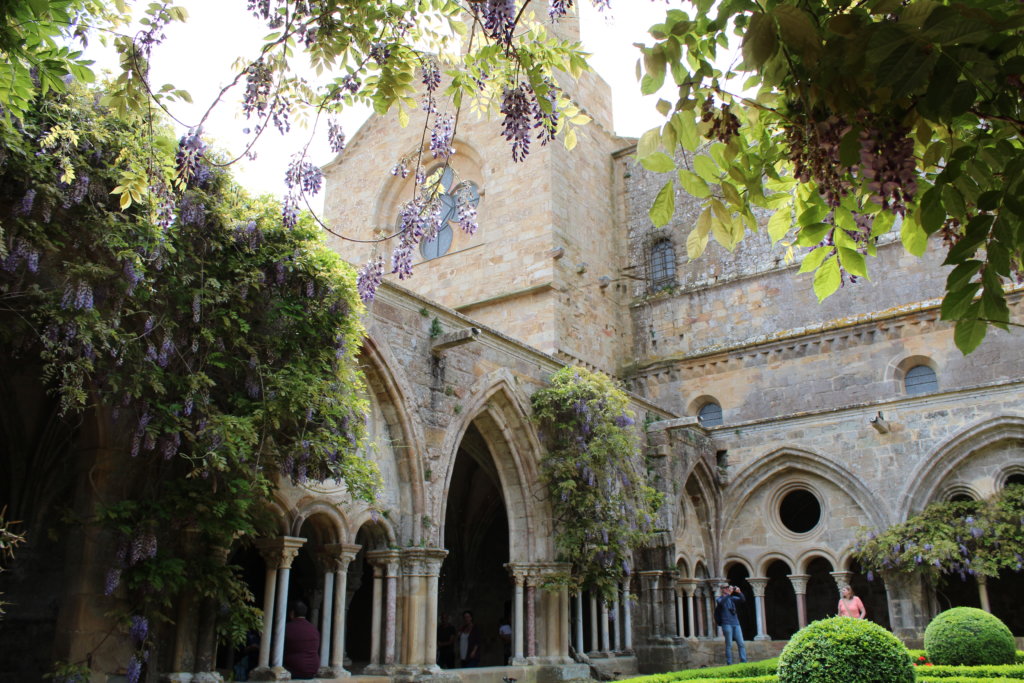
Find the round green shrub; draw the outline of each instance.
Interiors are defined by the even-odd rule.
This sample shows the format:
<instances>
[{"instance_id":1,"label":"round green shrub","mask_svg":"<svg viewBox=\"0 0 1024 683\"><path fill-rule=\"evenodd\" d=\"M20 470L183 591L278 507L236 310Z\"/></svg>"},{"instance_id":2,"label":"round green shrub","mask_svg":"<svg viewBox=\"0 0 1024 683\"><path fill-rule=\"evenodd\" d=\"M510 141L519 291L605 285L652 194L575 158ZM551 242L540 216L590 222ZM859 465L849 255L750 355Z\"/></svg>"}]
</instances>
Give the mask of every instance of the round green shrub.
<instances>
[{"instance_id":1,"label":"round green shrub","mask_svg":"<svg viewBox=\"0 0 1024 683\"><path fill-rule=\"evenodd\" d=\"M980 609L969 607L956 607L938 614L926 628L924 640L925 650L930 661L937 665L956 665L967 666L1012 664L1015 660L1015 640L1009 628L997 617Z\"/></svg>"},{"instance_id":2,"label":"round green shrub","mask_svg":"<svg viewBox=\"0 0 1024 683\"><path fill-rule=\"evenodd\" d=\"M833 617L811 623L794 635L784 649L779 659L778 676L779 683L912 683L915 679L914 667L905 645L888 631L874 622L846 617Z\"/></svg>"}]
</instances>

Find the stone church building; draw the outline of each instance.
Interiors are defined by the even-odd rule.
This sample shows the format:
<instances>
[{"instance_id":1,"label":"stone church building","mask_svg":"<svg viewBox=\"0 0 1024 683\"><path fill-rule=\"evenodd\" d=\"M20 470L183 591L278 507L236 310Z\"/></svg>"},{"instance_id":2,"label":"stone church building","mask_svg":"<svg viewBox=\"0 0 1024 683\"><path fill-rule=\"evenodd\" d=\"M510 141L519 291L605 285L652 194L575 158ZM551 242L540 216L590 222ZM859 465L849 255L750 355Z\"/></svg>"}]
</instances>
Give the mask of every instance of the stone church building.
<instances>
[{"instance_id":1,"label":"stone church building","mask_svg":"<svg viewBox=\"0 0 1024 683\"><path fill-rule=\"evenodd\" d=\"M919 638L931 615L952 604L986 606L1024 636L1024 582L1018 574L980 584L972 578L933 587L896 575L866 577L850 556L859 529L899 523L933 501L986 497L1024 478L1024 342L1020 332L993 331L976 352L964 357L953 345L953 327L938 318L945 273L937 241L921 259L906 255L897 235L882 237L870 279L849 284L819 306L808 281L763 234L750 237L731 254L713 244L699 261L687 262L685 244L699 201L679 194L673 222L658 230L646 213L664 179L634 163L635 140L615 136L607 85L591 73L571 93L593 119L576 150L535 144L527 162L514 165L494 121L460 120L446 192L476 202L481 229L469 237L454 222L418 253L412 280L386 282L367 311L363 361L372 407L370 452L385 481L375 513L336 486L283 487L276 496L279 534L235 555L267 616L255 676L281 679L284 604L301 596L322 634L321 677L385 674L401 679L460 674L466 680L563 680L605 674L663 671L724 660L711 616L712 596L723 579L740 586L748 598L743 623L751 657L772 656L798 627L835 612L839 587L850 583L865 602L869 617L907 639ZM553 542L555 524L538 471L544 447L530 416L530 397L563 364L579 364L615 376L628 388L643 435L651 480L665 495L656 542L639 556L614 603L540 587L546 578L563 570ZM422 132L388 117L369 120L327 168L326 218L337 231L365 241L393 232L399 207L412 196L413 180L386 173L393 163L418 151ZM498 627L508 620L513 669L442 672L436 664L438 618L460 624L467 609L481 632L481 666L500 666L506 658ZM91 603L103 588L79 582L56 619L55 638L65 660L93 648L100 637ZM180 622L168 681L209 681L223 661L198 623ZM337 240L335 246L351 263L360 264L385 246ZM1007 293L1013 321L1024 322L1021 287ZM109 649L96 668L117 671L119 653Z\"/></svg>"}]
</instances>

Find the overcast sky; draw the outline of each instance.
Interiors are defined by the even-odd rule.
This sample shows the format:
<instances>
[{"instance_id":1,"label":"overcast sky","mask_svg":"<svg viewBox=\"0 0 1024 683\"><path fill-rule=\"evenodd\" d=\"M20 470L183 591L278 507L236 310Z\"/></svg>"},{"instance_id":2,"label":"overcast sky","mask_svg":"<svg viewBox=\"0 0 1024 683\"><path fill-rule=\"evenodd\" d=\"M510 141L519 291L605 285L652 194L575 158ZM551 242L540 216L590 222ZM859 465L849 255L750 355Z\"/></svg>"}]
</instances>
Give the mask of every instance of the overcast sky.
<instances>
[{"instance_id":1,"label":"overcast sky","mask_svg":"<svg viewBox=\"0 0 1024 683\"><path fill-rule=\"evenodd\" d=\"M245 11L245 0L177 0L189 11L189 22L169 26L166 42L155 49L153 61L153 85L158 87L167 81L190 92L195 105L176 103L169 108L184 123L195 124L222 86L234 76L233 62L241 56L251 56L261 43L267 28ZM582 0L582 36L586 49L593 54L591 64L612 87L616 133L637 136L659 122L660 117L654 109L656 97L641 98L635 76L635 66L638 53L633 42L651 42L646 29L663 19L668 7L692 7L677 0L612 0L610 10L598 13L587 0ZM309 138L309 131L296 121L292 133L284 138L275 131L267 131L258 142L256 160L240 162L234 169L239 180L253 191L282 195L284 169L291 154ZM242 90L234 88L204 129L222 145L236 153L243 148L246 137L242 131L252 124L239 116L237 103ZM341 118L346 133L350 138L367 115L367 111L349 111ZM311 146L313 162L326 163L331 156L324 136ZM109 55L96 50L90 54L101 66L112 63Z\"/></svg>"}]
</instances>

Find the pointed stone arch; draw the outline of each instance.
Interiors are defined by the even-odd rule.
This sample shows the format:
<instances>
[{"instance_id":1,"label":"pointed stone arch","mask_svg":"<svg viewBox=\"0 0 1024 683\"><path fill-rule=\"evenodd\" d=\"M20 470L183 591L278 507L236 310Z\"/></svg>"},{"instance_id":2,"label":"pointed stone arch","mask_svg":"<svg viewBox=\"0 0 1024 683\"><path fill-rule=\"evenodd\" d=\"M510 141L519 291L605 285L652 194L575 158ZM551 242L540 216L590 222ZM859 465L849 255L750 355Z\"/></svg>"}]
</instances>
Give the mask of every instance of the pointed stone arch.
<instances>
[{"instance_id":1,"label":"pointed stone arch","mask_svg":"<svg viewBox=\"0 0 1024 683\"><path fill-rule=\"evenodd\" d=\"M713 566L717 551L716 539L720 536L718 532L721 512L717 495L714 475L703 461L697 461L687 474L680 494L679 507L680 511L675 532L677 543L684 542L692 537L695 530L702 547L688 549L691 553L695 551L701 553ZM696 524L688 524L683 513L690 507L696 515Z\"/></svg>"},{"instance_id":2,"label":"pointed stone arch","mask_svg":"<svg viewBox=\"0 0 1024 683\"><path fill-rule=\"evenodd\" d=\"M801 449L781 448L757 459L753 465L742 471L726 490L723 498L725 511L724 528L729 528L737 522L736 517L744 508L750 497L762 487L779 477L806 474L831 483L845 491L866 516L870 524L882 528L889 524L890 515L876 502L876 498L860 479L838 464L818 454Z\"/></svg>"},{"instance_id":3,"label":"pointed stone arch","mask_svg":"<svg viewBox=\"0 0 1024 683\"><path fill-rule=\"evenodd\" d=\"M939 447L932 456L921 462L907 479L912 484L901 499L897 508L900 521L919 512L938 495L946 477L973 456L984 450L1006 446L1024 447L1024 417L1007 415L985 420L962 431Z\"/></svg>"},{"instance_id":4,"label":"pointed stone arch","mask_svg":"<svg viewBox=\"0 0 1024 683\"><path fill-rule=\"evenodd\" d=\"M367 389L380 410L391 438L391 449L395 455L399 481L393 483L398 486L399 496L400 531L409 538L409 545L421 544L422 526L418 518L426 509L424 489L424 467L421 454L415 445L424 443L418 421L413 419L408 410L408 391L404 389L408 384L401 372L401 366L391 354L386 344L378 344L371 333L364 340L360 356L360 361L366 381ZM354 537L357 526L350 530Z\"/></svg>"},{"instance_id":5,"label":"pointed stone arch","mask_svg":"<svg viewBox=\"0 0 1024 683\"><path fill-rule=\"evenodd\" d=\"M477 383L469 393L464 420L449 432L442 449L445 465L443 493L435 503L438 534L438 547L444 547L444 523L447 513L448 495L458 449L471 424L479 431L493 459L507 511L510 539L510 562L516 563L549 560L553 558L554 549L551 540L551 515L540 483L539 464L542 447L529 417L528 404L514 387L514 382L506 370L499 370Z\"/></svg>"}]
</instances>

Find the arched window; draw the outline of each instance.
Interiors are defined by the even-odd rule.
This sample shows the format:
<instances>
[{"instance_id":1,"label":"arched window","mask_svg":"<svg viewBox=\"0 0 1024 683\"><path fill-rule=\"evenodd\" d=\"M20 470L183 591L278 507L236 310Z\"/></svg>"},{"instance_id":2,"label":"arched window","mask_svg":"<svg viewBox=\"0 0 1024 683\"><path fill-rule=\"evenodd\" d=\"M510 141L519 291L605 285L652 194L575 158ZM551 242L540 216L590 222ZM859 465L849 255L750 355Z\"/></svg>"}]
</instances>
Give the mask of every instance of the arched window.
<instances>
[{"instance_id":1,"label":"arched window","mask_svg":"<svg viewBox=\"0 0 1024 683\"><path fill-rule=\"evenodd\" d=\"M700 424L705 427L711 427L723 425L723 415L721 406L713 401L705 404L699 409L697 417Z\"/></svg>"},{"instance_id":2,"label":"arched window","mask_svg":"<svg viewBox=\"0 0 1024 683\"><path fill-rule=\"evenodd\" d=\"M655 291L675 284L676 268L674 247L670 239L662 238L654 242L650 249L650 288Z\"/></svg>"},{"instance_id":3,"label":"arched window","mask_svg":"<svg viewBox=\"0 0 1024 683\"><path fill-rule=\"evenodd\" d=\"M938 391L937 377L935 371L930 367L926 365L916 365L907 371L904 380L905 388L907 395L917 395Z\"/></svg>"},{"instance_id":4,"label":"arched window","mask_svg":"<svg viewBox=\"0 0 1024 683\"><path fill-rule=\"evenodd\" d=\"M440 227L434 237L421 241L420 252L425 261L445 255L451 247L453 239L453 228L451 223L459 220L460 207L464 205L477 206L480 200L480 194L477 185L470 180L455 184L455 174L451 167L445 167L432 170L424 184L428 191L437 191L441 209Z\"/></svg>"}]
</instances>

